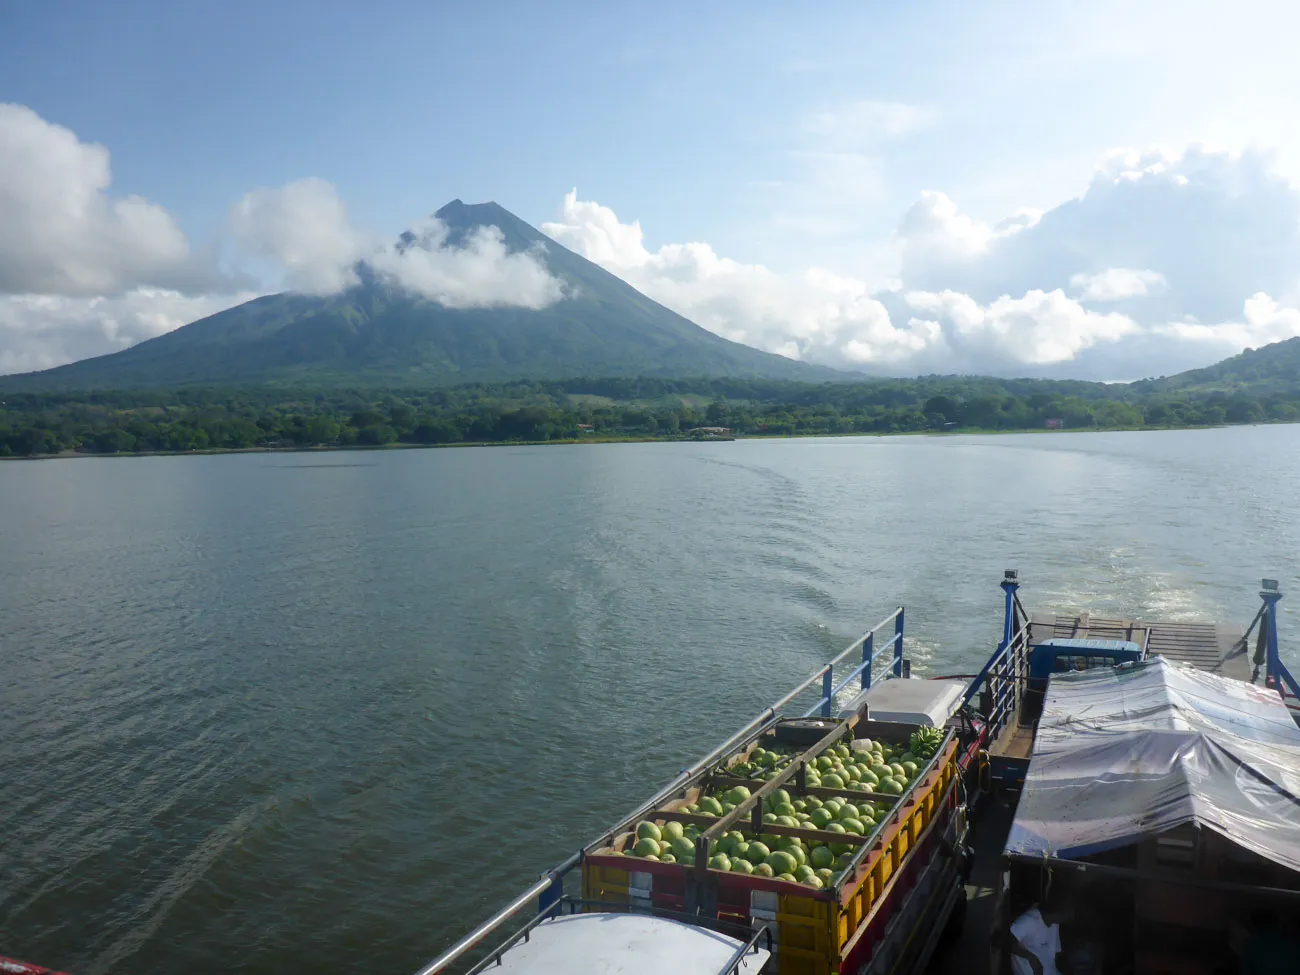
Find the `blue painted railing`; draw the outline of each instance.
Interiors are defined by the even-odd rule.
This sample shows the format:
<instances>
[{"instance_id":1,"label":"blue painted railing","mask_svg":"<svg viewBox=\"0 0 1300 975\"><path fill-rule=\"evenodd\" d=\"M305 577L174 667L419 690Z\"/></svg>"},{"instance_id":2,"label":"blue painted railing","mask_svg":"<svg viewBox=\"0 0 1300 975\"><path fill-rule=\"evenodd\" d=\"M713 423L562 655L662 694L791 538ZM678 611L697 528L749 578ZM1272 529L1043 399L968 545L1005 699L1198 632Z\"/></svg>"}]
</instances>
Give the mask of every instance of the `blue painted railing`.
<instances>
[{"instance_id":1,"label":"blue painted railing","mask_svg":"<svg viewBox=\"0 0 1300 975\"><path fill-rule=\"evenodd\" d=\"M1022 608L1017 597L1018 577L1016 570L1008 570L1001 585L1005 595L1003 635L997 649L969 685L963 700L963 708L986 686L989 699L989 708L987 714L987 740L991 743L1009 722L1016 719L1029 675L1029 651L1030 617Z\"/></svg>"},{"instance_id":2,"label":"blue painted railing","mask_svg":"<svg viewBox=\"0 0 1300 975\"><path fill-rule=\"evenodd\" d=\"M807 718L820 711L820 717L831 717L836 696L858 677L862 691L872 686L876 662L881 655L892 649L892 674L901 678L903 671L904 607L898 607L895 611L852 643L841 653L824 666L821 672L822 686L822 696L802 715ZM838 685L834 683L835 666L860 651L860 663L847 673ZM875 639L875 634L893 622L894 632L892 638L877 646Z\"/></svg>"},{"instance_id":3,"label":"blue painted railing","mask_svg":"<svg viewBox=\"0 0 1300 975\"><path fill-rule=\"evenodd\" d=\"M1263 579L1260 595L1263 602L1261 613L1265 651L1266 673L1265 682L1267 686L1276 690L1300 723L1300 685L1280 658L1277 628L1277 604L1282 597L1276 580Z\"/></svg>"}]
</instances>

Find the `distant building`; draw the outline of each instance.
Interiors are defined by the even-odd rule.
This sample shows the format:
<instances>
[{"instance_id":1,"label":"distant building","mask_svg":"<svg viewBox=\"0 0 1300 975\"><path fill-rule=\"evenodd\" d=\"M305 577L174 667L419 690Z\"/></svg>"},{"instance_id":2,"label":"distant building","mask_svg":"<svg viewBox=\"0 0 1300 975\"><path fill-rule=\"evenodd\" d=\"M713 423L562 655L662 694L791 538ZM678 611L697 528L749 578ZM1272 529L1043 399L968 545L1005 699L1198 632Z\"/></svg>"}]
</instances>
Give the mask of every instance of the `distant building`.
<instances>
[{"instance_id":1,"label":"distant building","mask_svg":"<svg viewBox=\"0 0 1300 975\"><path fill-rule=\"evenodd\" d=\"M1045 425L1047 429L1063 429L1063 420L1059 418L1050 418L1045 420Z\"/></svg>"},{"instance_id":2,"label":"distant building","mask_svg":"<svg viewBox=\"0 0 1300 975\"><path fill-rule=\"evenodd\" d=\"M701 427L691 428L687 433L699 433L711 436L725 435L731 433L731 428L711 426L709 427Z\"/></svg>"},{"instance_id":3,"label":"distant building","mask_svg":"<svg viewBox=\"0 0 1300 975\"><path fill-rule=\"evenodd\" d=\"M594 429L594 426L591 424L583 424L579 423L581 424L577 424L577 429L585 431L590 431Z\"/></svg>"}]
</instances>

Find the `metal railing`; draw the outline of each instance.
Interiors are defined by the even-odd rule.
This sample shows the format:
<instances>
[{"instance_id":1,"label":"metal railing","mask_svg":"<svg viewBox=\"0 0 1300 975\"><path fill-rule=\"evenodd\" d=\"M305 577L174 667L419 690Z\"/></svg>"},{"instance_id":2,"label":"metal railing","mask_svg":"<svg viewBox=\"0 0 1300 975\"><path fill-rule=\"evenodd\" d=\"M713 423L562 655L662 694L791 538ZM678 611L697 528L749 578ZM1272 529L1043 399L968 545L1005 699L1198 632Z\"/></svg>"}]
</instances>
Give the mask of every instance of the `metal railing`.
<instances>
[{"instance_id":1,"label":"metal railing","mask_svg":"<svg viewBox=\"0 0 1300 975\"><path fill-rule=\"evenodd\" d=\"M807 718L819 711L822 717L831 718L835 696L845 689L856 678L860 678L860 690L868 690L872 686L876 660L886 651L893 650L892 670L895 677L902 677L903 668L904 608L900 606L876 626L862 635L828 663L819 673L822 679L822 697L802 715ZM862 661L850 671L838 685L834 685L834 667L858 650ZM894 626L893 637L876 647L875 634L892 622Z\"/></svg>"},{"instance_id":2,"label":"metal railing","mask_svg":"<svg viewBox=\"0 0 1300 975\"><path fill-rule=\"evenodd\" d=\"M771 951L771 931L767 925L763 925L754 932L748 941L739 948L724 966L718 975L738 975L741 966L746 956L752 953L756 954L758 950L758 942L765 937L768 943L767 950Z\"/></svg>"},{"instance_id":3,"label":"metal railing","mask_svg":"<svg viewBox=\"0 0 1300 975\"><path fill-rule=\"evenodd\" d=\"M1028 663L1030 623L1026 618L1006 645L1000 647L970 684L963 699L963 706L967 706L984 685L987 690L987 711L985 715L988 741L993 741L1010 720L1014 719L1018 713L1028 681Z\"/></svg>"},{"instance_id":4,"label":"metal railing","mask_svg":"<svg viewBox=\"0 0 1300 975\"><path fill-rule=\"evenodd\" d=\"M1265 667L1265 685L1277 692L1298 723L1300 723L1300 685L1281 659L1277 630L1277 604L1282 597L1276 580L1264 579L1261 585L1260 597L1263 603L1255 621L1260 623L1259 637L1255 659L1256 667L1251 681L1258 677L1260 665Z\"/></svg>"},{"instance_id":5,"label":"metal railing","mask_svg":"<svg viewBox=\"0 0 1300 975\"><path fill-rule=\"evenodd\" d=\"M686 782L759 733L779 717L782 709L818 682L822 682L823 696L804 717L820 709L828 718L835 695L855 677L860 677L863 690L871 686L874 661L888 649L893 648L893 676L903 676L903 656L904 608L900 606L834 658L772 704L701 759L682 771L652 797L621 818L596 843L609 841L624 824L634 821L661 804ZM417 975L436 975L443 972L503 926L534 899L538 899L537 916L512 935L488 957L494 957L505 951L563 902L563 878L582 861L580 851L549 871L502 909L462 937L431 962L418 971ZM837 689L833 683L834 666L860 650L862 663L853 669ZM893 622L894 636L878 648L874 646L876 633ZM736 959L732 971L745 956L742 952Z\"/></svg>"}]
</instances>

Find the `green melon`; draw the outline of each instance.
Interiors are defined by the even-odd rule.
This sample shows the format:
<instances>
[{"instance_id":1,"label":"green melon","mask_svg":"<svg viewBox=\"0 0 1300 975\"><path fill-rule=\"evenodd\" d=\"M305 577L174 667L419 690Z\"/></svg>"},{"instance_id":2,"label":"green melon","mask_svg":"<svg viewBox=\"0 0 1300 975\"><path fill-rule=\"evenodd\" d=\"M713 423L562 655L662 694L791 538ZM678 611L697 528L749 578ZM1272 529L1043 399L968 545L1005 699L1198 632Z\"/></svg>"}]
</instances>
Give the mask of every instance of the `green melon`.
<instances>
[{"instance_id":1,"label":"green melon","mask_svg":"<svg viewBox=\"0 0 1300 975\"><path fill-rule=\"evenodd\" d=\"M784 851L778 851L771 854L765 861L773 870L777 875L788 873L792 873L798 866L797 860L788 852Z\"/></svg>"},{"instance_id":2,"label":"green melon","mask_svg":"<svg viewBox=\"0 0 1300 975\"><path fill-rule=\"evenodd\" d=\"M651 837L647 836L638 840L633 848L633 855L640 857L644 857L657 856L661 849L659 841Z\"/></svg>"}]
</instances>

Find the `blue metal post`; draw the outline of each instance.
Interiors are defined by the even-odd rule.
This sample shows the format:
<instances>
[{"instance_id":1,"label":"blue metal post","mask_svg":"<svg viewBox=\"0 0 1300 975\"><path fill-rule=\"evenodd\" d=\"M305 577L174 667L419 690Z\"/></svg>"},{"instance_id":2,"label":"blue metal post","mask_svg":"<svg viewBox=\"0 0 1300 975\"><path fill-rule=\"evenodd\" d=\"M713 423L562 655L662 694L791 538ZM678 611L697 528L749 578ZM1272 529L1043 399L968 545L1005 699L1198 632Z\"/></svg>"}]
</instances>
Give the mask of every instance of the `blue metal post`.
<instances>
[{"instance_id":1,"label":"blue metal post","mask_svg":"<svg viewBox=\"0 0 1300 975\"><path fill-rule=\"evenodd\" d=\"M1005 597L1003 637L998 651L1004 650L1011 642L1015 634L1015 596L1018 589L1018 571L1014 569L1004 571L1004 579L1000 584L1004 591Z\"/></svg>"},{"instance_id":2,"label":"blue metal post","mask_svg":"<svg viewBox=\"0 0 1300 975\"><path fill-rule=\"evenodd\" d=\"M833 683L833 667L828 665L823 676L823 683L821 717L826 718L831 717L832 700L834 684Z\"/></svg>"},{"instance_id":3,"label":"blue metal post","mask_svg":"<svg viewBox=\"0 0 1300 975\"><path fill-rule=\"evenodd\" d=\"M563 876L557 873L551 875L551 882L538 896L538 914L544 914L560 901L563 894Z\"/></svg>"},{"instance_id":4,"label":"blue metal post","mask_svg":"<svg viewBox=\"0 0 1300 975\"><path fill-rule=\"evenodd\" d=\"M1262 582L1260 595L1265 604L1265 613L1262 624L1265 628L1266 642L1266 685L1278 689L1280 664L1276 617L1276 604L1282 597L1276 580L1264 579Z\"/></svg>"},{"instance_id":5,"label":"blue metal post","mask_svg":"<svg viewBox=\"0 0 1300 975\"><path fill-rule=\"evenodd\" d=\"M874 642L874 630L866 635L862 647L862 659L865 667L861 675L861 689L866 690L871 687L872 677L872 662Z\"/></svg>"},{"instance_id":6,"label":"blue metal post","mask_svg":"<svg viewBox=\"0 0 1300 975\"><path fill-rule=\"evenodd\" d=\"M893 673L895 677L902 677L903 646L904 622L904 610L900 606L895 622L894 663Z\"/></svg>"}]
</instances>

